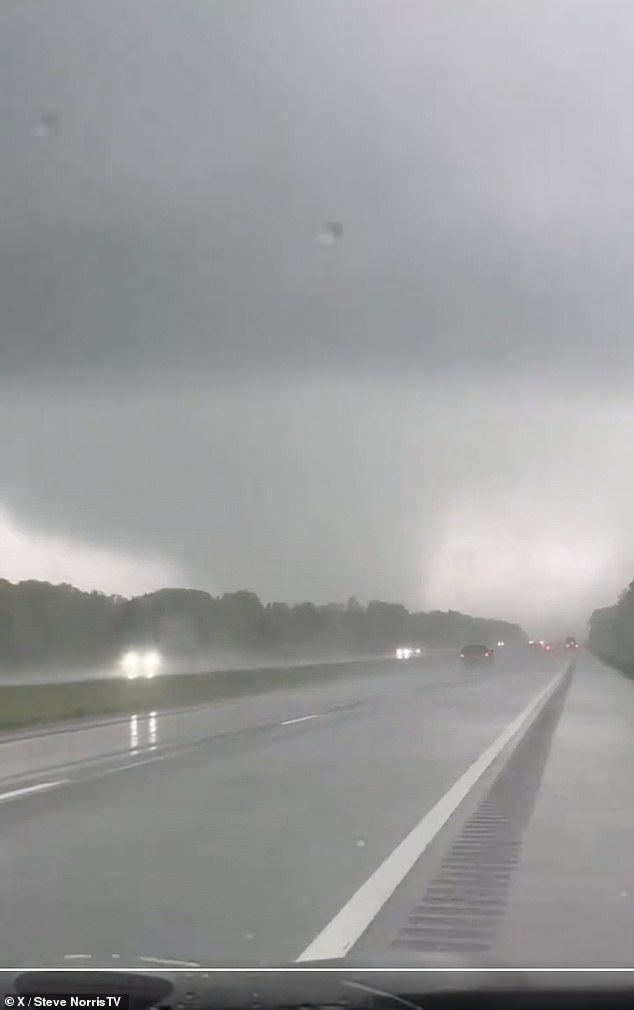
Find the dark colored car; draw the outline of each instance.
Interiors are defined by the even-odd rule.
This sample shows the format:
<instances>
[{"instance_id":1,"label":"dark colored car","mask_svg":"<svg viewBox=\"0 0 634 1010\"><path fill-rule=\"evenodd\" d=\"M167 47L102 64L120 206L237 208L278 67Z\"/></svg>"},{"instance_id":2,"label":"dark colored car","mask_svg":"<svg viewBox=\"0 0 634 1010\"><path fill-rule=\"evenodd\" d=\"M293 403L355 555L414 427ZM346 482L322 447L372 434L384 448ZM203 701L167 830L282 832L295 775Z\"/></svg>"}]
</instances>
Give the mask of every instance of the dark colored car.
<instances>
[{"instance_id":1,"label":"dark colored car","mask_svg":"<svg viewBox=\"0 0 634 1010\"><path fill-rule=\"evenodd\" d=\"M493 649L485 645L477 645L467 645L463 647L460 653L460 659L466 665L474 665L478 663L493 663L494 655Z\"/></svg>"},{"instance_id":2,"label":"dark colored car","mask_svg":"<svg viewBox=\"0 0 634 1010\"><path fill-rule=\"evenodd\" d=\"M574 637L567 637L564 643L566 650L575 651L579 649L579 645Z\"/></svg>"},{"instance_id":3,"label":"dark colored car","mask_svg":"<svg viewBox=\"0 0 634 1010\"><path fill-rule=\"evenodd\" d=\"M553 647L550 643L543 640L536 641L530 640L528 644L531 649L544 653L544 652L548 653L553 651Z\"/></svg>"}]
</instances>

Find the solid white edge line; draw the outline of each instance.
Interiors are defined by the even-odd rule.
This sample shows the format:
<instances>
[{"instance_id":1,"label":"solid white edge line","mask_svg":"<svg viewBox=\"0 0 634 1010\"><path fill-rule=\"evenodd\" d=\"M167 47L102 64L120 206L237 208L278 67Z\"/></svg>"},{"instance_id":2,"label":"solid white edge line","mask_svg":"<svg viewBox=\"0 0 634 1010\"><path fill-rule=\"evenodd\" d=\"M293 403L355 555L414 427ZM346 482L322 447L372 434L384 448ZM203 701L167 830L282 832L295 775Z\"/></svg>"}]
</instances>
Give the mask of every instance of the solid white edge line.
<instances>
[{"instance_id":1,"label":"solid white edge line","mask_svg":"<svg viewBox=\"0 0 634 1010\"><path fill-rule=\"evenodd\" d=\"M363 933L431 842L503 749L521 730L531 722L568 673L567 665L520 713L454 784L354 894L335 916L299 956L295 963L343 958Z\"/></svg>"},{"instance_id":2,"label":"solid white edge line","mask_svg":"<svg viewBox=\"0 0 634 1010\"><path fill-rule=\"evenodd\" d=\"M0 794L0 803L3 803L27 795L55 788L65 784L70 780L64 779L61 780L46 782L14 790Z\"/></svg>"},{"instance_id":3,"label":"solid white edge line","mask_svg":"<svg viewBox=\"0 0 634 1010\"><path fill-rule=\"evenodd\" d=\"M303 717L292 718L281 722L280 725L284 726L302 722L305 721L315 719L317 718L319 714L310 714L312 715L301 716Z\"/></svg>"}]
</instances>

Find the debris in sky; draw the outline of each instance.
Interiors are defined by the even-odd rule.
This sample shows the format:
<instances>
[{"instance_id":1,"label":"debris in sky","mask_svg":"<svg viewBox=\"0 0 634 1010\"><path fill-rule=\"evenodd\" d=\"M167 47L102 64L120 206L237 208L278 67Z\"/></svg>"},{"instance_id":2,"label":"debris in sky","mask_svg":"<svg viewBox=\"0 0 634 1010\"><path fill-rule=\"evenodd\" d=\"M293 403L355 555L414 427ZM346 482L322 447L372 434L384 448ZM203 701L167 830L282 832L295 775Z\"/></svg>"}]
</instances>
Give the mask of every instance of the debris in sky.
<instances>
[{"instance_id":1,"label":"debris in sky","mask_svg":"<svg viewBox=\"0 0 634 1010\"><path fill-rule=\"evenodd\" d=\"M326 245L332 245L341 240L343 233L343 225L339 222L328 222L320 233L316 237L317 244Z\"/></svg>"},{"instance_id":2,"label":"debris in sky","mask_svg":"<svg viewBox=\"0 0 634 1010\"><path fill-rule=\"evenodd\" d=\"M57 133L59 129L59 117L55 112L47 111L42 114L37 122L34 126L32 131L34 136L39 137L44 137L53 135Z\"/></svg>"}]
</instances>

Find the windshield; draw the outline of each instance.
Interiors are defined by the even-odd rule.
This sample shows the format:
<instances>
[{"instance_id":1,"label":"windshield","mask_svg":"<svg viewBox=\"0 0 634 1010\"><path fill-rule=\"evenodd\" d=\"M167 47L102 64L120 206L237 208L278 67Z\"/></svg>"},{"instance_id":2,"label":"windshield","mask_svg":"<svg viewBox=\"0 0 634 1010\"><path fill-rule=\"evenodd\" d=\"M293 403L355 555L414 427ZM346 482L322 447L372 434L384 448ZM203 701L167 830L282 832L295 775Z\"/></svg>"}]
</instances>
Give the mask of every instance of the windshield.
<instances>
[{"instance_id":1,"label":"windshield","mask_svg":"<svg viewBox=\"0 0 634 1010\"><path fill-rule=\"evenodd\" d=\"M425 963L426 957L511 965L629 965L634 922L631 768L634 762L633 518L631 500L633 256L632 7L628 3L389 0L2 0L0 341L0 806L0 939L5 963L23 965L81 954L172 959L212 966L301 964L328 959L372 966Z\"/></svg>"}]
</instances>

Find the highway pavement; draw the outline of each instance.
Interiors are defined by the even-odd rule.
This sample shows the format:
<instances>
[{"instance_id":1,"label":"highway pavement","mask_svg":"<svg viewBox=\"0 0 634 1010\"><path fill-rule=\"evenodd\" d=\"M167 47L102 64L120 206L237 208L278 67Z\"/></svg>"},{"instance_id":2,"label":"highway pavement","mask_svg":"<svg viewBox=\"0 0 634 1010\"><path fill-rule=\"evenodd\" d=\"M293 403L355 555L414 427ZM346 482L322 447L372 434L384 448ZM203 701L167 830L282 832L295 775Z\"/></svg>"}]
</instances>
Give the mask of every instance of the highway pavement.
<instances>
[{"instance_id":1,"label":"highway pavement","mask_svg":"<svg viewBox=\"0 0 634 1010\"><path fill-rule=\"evenodd\" d=\"M515 964L634 963L634 684L582 653L573 676L565 673L565 655L542 661L523 651L507 651L493 668L463 669L452 652L409 664L385 660L340 680L230 700L187 711L139 716L53 732L0 738L0 943L3 964L24 966L61 955L95 953L172 958L219 966L304 964L324 958L347 958L366 965L413 964L430 953L447 951L465 963Z\"/></svg>"}]
</instances>

